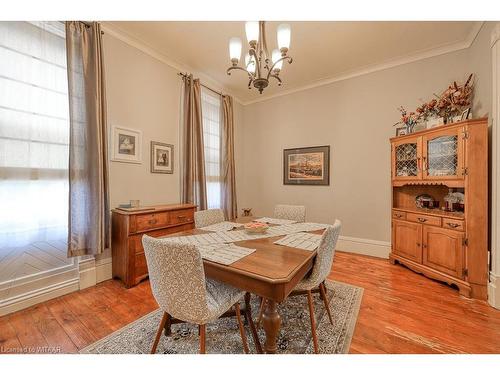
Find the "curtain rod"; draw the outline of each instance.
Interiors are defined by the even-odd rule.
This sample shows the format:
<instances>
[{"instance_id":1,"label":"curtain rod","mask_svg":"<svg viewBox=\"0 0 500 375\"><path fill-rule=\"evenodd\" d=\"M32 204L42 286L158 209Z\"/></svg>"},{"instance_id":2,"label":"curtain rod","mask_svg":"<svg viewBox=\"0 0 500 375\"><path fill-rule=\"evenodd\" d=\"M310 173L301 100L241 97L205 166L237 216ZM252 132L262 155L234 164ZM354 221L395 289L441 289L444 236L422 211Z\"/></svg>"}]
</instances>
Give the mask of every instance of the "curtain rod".
<instances>
[{"instance_id":1,"label":"curtain rod","mask_svg":"<svg viewBox=\"0 0 500 375\"><path fill-rule=\"evenodd\" d=\"M225 95L221 92L217 91L206 85L200 82L200 86L201 86L221 96L223 96ZM178 75L184 78L188 78L190 76L186 73L179 72Z\"/></svg>"}]
</instances>

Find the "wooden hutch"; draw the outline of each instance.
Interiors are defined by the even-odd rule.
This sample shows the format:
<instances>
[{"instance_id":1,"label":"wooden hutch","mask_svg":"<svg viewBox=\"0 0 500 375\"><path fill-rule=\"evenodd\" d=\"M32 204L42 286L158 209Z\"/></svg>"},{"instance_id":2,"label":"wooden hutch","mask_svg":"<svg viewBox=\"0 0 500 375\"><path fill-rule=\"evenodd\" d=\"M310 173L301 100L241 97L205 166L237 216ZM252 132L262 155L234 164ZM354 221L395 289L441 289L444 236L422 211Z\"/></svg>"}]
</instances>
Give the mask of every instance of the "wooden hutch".
<instances>
[{"instance_id":1,"label":"wooden hutch","mask_svg":"<svg viewBox=\"0 0 500 375\"><path fill-rule=\"evenodd\" d=\"M141 236L146 235L157 237L192 229L194 228L194 212L197 206L190 204L175 204L147 207L143 207L138 210L128 211L118 208L112 210L112 265L113 277L121 279L128 289L149 276Z\"/></svg>"},{"instance_id":2,"label":"wooden hutch","mask_svg":"<svg viewBox=\"0 0 500 375\"><path fill-rule=\"evenodd\" d=\"M416 132L408 135L391 138L392 168L392 247L390 257L392 263L400 263L417 272L457 287L461 295L481 299L487 299L488 262L488 122L487 118L464 121ZM445 198L450 191L463 193L463 204L457 205L457 209L450 211L444 210ZM433 197L435 208L417 208L416 197L423 194Z\"/></svg>"}]
</instances>

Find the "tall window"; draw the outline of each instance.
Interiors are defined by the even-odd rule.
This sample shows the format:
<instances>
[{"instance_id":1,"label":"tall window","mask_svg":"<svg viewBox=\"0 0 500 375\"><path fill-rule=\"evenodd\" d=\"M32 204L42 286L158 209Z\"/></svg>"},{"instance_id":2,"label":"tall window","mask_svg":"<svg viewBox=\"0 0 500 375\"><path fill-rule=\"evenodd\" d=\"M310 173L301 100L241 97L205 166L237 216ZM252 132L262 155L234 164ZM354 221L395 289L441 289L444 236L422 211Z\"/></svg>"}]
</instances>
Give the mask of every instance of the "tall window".
<instances>
[{"instance_id":1,"label":"tall window","mask_svg":"<svg viewBox=\"0 0 500 375\"><path fill-rule=\"evenodd\" d=\"M38 241L65 240L67 231L68 207L68 162L69 112L64 23L56 22L0 22L0 259L6 250L18 247L25 247Z\"/></svg>"},{"instance_id":2,"label":"tall window","mask_svg":"<svg viewBox=\"0 0 500 375\"><path fill-rule=\"evenodd\" d=\"M207 191L207 202L208 208L221 208L221 175L220 171L221 163L221 157L220 153L221 145L221 103L220 96L207 89L203 88L201 95L204 137L204 145L205 167Z\"/></svg>"}]
</instances>

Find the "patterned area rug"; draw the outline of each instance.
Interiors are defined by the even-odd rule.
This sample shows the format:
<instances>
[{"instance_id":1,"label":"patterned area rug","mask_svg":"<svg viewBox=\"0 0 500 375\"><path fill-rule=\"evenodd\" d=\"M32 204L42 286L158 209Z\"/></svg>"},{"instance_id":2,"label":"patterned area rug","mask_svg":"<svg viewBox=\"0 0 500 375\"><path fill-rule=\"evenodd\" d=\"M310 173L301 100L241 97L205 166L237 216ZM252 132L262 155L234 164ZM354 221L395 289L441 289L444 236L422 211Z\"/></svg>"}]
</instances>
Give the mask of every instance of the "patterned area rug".
<instances>
[{"instance_id":1,"label":"patterned area rug","mask_svg":"<svg viewBox=\"0 0 500 375\"><path fill-rule=\"evenodd\" d=\"M348 353L358 314L363 292L362 288L347 284L327 280L326 285L328 290L327 295L334 321L334 325L330 324L323 302L319 299L319 294L314 294L314 303L320 352L325 354ZM162 316L161 310L156 310L89 346L81 350L81 353L96 354L132 354L149 353L156 332ZM282 322L278 344L278 353L292 353L296 354L313 353L313 347L306 295L298 295L289 298L278 307ZM207 325L206 344L207 353L242 354L243 350L241 339L235 317L227 317ZM168 337L162 335L158 348L157 353L172 354L188 354L197 353L199 349L199 340L197 326L190 324L184 323L172 325L172 335ZM251 304L254 322L257 316L260 298L252 296ZM255 354L255 348L249 328L245 326L250 351ZM262 346L265 340L265 334L262 328L258 332Z\"/></svg>"}]
</instances>

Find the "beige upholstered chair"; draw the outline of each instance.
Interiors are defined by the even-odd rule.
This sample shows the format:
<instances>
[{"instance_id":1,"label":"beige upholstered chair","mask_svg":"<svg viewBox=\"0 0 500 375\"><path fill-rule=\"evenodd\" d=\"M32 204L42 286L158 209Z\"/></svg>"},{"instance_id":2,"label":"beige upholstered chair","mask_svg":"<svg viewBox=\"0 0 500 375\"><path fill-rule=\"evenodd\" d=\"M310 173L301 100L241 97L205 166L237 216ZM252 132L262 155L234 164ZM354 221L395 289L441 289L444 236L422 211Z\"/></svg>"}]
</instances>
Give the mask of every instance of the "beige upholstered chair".
<instances>
[{"instance_id":1,"label":"beige upholstered chair","mask_svg":"<svg viewBox=\"0 0 500 375\"><path fill-rule=\"evenodd\" d=\"M312 335L315 353L319 352L316 330L316 326L314 314L314 309L312 299L312 292L317 288L323 301L331 324L333 325L333 321L330 309L328 303L326 293L325 281L331 270L337 241L341 230L341 222L337 219L333 226L326 227L319 245L317 251L314 264L311 273L297 284L292 294L307 294L308 303ZM258 326L262 318L263 310L266 302L263 298L259 312Z\"/></svg>"},{"instance_id":2,"label":"beige upholstered chair","mask_svg":"<svg viewBox=\"0 0 500 375\"><path fill-rule=\"evenodd\" d=\"M198 211L194 213L195 228L200 228L204 227L221 222L225 221L224 212L220 209L207 209L209 210Z\"/></svg>"},{"instance_id":3,"label":"beige upholstered chair","mask_svg":"<svg viewBox=\"0 0 500 375\"><path fill-rule=\"evenodd\" d=\"M163 329L170 317L183 321L199 325L200 337L200 353L205 353L205 345L206 323L216 320L223 314L234 306L245 353L249 352L239 307L239 300L244 297L245 292L215 280L205 278L202 259L199 251L194 245L180 244L163 241L144 235L142 239L146 257L152 291L157 302L164 313L150 353L155 353Z\"/></svg>"},{"instance_id":4,"label":"beige upholstered chair","mask_svg":"<svg viewBox=\"0 0 500 375\"><path fill-rule=\"evenodd\" d=\"M293 220L299 222L305 222L306 210L305 206L291 205L276 205L274 211L274 217L280 219Z\"/></svg>"}]
</instances>

